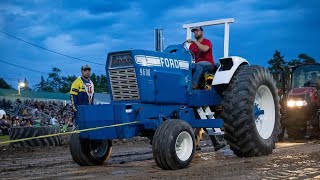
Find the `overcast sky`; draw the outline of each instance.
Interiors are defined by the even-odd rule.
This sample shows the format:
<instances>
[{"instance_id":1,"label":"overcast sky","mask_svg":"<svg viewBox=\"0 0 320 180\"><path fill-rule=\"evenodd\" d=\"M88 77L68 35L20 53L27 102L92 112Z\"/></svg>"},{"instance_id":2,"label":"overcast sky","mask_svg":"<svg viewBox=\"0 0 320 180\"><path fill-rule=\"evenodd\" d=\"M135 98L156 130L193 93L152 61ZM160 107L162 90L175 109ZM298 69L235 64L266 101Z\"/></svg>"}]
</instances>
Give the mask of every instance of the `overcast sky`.
<instances>
[{"instance_id":1,"label":"overcast sky","mask_svg":"<svg viewBox=\"0 0 320 180\"><path fill-rule=\"evenodd\" d=\"M320 16L319 12L320 1L316 0L301 1L285 0L277 1L255 0L228 0L224 1L194 0L177 1L167 0L116 1L108 0L102 1L86 0L68 1L56 0L52 1L38 0L19 1L7 0L0 0L0 30L8 33L43 47L82 59L104 64L107 53L113 51L129 49L154 49L154 28L164 28L165 46L182 43L186 36L186 31L182 28L182 24L225 18L235 18L235 23L230 26L230 55L236 55L246 58L253 64L267 66L267 62L272 56L276 49L280 50L287 61L296 58L299 53L306 53L320 61L319 45L320 39ZM62 69L62 75L79 75L81 65L85 63L48 52L21 42L0 33L0 60L31 68L46 73L50 71L53 66ZM40 80L41 73L19 68L0 62L0 76L15 87L18 79L27 78L33 85ZM205 36L212 41L214 47L213 51L216 62L223 54L223 26L204 28ZM90 64L96 74L105 74L105 66Z\"/></svg>"}]
</instances>

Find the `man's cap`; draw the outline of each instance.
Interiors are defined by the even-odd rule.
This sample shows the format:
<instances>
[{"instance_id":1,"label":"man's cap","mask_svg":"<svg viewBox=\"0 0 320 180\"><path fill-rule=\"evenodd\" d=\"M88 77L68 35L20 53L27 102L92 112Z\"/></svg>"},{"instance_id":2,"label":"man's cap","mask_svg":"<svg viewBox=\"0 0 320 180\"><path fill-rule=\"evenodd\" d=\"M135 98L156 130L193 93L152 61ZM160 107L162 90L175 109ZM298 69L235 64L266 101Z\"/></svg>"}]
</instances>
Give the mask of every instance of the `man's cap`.
<instances>
[{"instance_id":1,"label":"man's cap","mask_svg":"<svg viewBox=\"0 0 320 180\"><path fill-rule=\"evenodd\" d=\"M317 75L317 73L316 72L312 72L311 75Z\"/></svg>"},{"instance_id":2,"label":"man's cap","mask_svg":"<svg viewBox=\"0 0 320 180\"><path fill-rule=\"evenodd\" d=\"M90 66L86 64L87 65L83 65L81 68L81 70L90 69L91 71L91 67Z\"/></svg>"},{"instance_id":3,"label":"man's cap","mask_svg":"<svg viewBox=\"0 0 320 180\"><path fill-rule=\"evenodd\" d=\"M203 28L200 26L195 26L197 27L193 27L191 30L191 32L193 32L197 30L198 32L199 30L203 31Z\"/></svg>"}]
</instances>

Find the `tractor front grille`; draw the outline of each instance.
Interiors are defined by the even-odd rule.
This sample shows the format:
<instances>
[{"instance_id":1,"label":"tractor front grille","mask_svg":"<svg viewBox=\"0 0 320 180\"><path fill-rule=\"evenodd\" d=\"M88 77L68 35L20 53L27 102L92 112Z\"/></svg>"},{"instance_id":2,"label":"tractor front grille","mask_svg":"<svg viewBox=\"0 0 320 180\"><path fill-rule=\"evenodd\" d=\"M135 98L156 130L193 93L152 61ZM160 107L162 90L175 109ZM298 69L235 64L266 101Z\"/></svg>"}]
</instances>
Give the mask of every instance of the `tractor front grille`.
<instances>
[{"instance_id":1,"label":"tractor front grille","mask_svg":"<svg viewBox=\"0 0 320 180\"><path fill-rule=\"evenodd\" d=\"M117 69L109 70L109 76L111 84L112 92L114 101L136 100L140 99L138 85L137 81L135 68L130 68L126 69Z\"/></svg>"}]
</instances>

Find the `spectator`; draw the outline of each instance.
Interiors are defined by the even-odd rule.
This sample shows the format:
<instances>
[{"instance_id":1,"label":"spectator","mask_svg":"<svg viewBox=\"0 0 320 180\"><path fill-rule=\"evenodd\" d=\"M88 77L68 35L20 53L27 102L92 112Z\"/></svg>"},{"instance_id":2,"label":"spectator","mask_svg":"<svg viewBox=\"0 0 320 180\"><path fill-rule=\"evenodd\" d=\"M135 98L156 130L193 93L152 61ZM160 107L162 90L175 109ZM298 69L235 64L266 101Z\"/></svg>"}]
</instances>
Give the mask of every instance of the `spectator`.
<instances>
[{"instance_id":1,"label":"spectator","mask_svg":"<svg viewBox=\"0 0 320 180\"><path fill-rule=\"evenodd\" d=\"M59 125L59 123L57 119L54 118L56 117L52 117L50 120L50 124L54 126Z\"/></svg>"},{"instance_id":2,"label":"spectator","mask_svg":"<svg viewBox=\"0 0 320 180\"><path fill-rule=\"evenodd\" d=\"M34 125L36 126L53 124L58 125L65 125L69 127L73 125L73 115L72 106L69 104L64 105L64 103L55 101L49 101L27 100L23 100L17 99L13 104L11 100L2 99L0 102L0 108L5 110L11 114L14 114L14 116L8 116L7 120L8 120L10 126L18 126L22 125L29 126Z\"/></svg>"},{"instance_id":3,"label":"spectator","mask_svg":"<svg viewBox=\"0 0 320 180\"><path fill-rule=\"evenodd\" d=\"M20 120L18 116L17 115L14 121L13 126L20 126Z\"/></svg>"},{"instance_id":4,"label":"spectator","mask_svg":"<svg viewBox=\"0 0 320 180\"><path fill-rule=\"evenodd\" d=\"M8 122L7 123L6 118L4 115L0 120L0 129L3 135L8 135L9 133L8 128L9 130L10 126Z\"/></svg>"}]
</instances>

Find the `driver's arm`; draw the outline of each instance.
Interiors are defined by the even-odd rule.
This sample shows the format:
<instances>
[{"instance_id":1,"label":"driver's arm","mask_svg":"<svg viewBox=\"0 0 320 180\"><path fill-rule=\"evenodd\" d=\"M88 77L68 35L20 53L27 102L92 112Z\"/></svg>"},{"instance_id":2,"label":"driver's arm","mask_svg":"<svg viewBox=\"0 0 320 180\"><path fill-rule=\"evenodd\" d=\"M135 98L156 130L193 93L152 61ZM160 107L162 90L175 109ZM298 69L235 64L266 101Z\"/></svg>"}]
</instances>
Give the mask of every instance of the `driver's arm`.
<instances>
[{"instance_id":1,"label":"driver's arm","mask_svg":"<svg viewBox=\"0 0 320 180\"><path fill-rule=\"evenodd\" d=\"M211 48L207 45L204 45L196 41L193 41L198 47L201 52L206 52Z\"/></svg>"}]
</instances>

